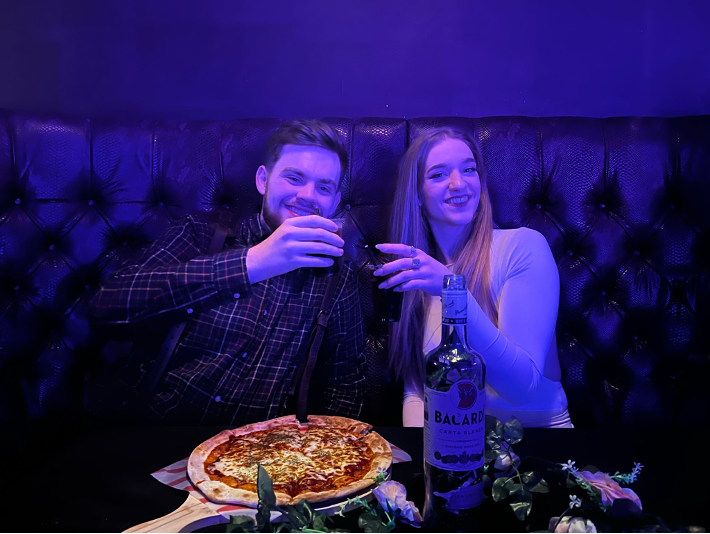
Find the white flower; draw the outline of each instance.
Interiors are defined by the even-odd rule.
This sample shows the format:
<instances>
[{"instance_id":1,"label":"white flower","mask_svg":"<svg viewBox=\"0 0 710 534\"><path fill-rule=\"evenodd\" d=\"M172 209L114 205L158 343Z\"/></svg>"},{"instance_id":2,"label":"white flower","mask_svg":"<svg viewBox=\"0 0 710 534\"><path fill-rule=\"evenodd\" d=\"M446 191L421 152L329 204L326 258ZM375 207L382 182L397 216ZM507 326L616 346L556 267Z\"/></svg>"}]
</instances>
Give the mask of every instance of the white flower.
<instances>
[{"instance_id":1,"label":"white flower","mask_svg":"<svg viewBox=\"0 0 710 534\"><path fill-rule=\"evenodd\" d=\"M570 502L569 506L570 508L581 507L582 503L581 499L578 497L574 495L570 495Z\"/></svg>"},{"instance_id":2,"label":"white flower","mask_svg":"<svg viewBox=\"0 0 710 534\"><path fill-rule=\"evenodd\" d=\"M578 471L575 465L576 462L570 459L567 463L561 464L563 470L568 470L571 474L575 475Z\"/></svg>"},{"instance_id":3,"label":"white flower","mask_svg":"<svg viewBox=\"0 0 710 534\"><path fill-rule=\"evenodd\" d=\"M596 533L597 531L593 522L579 517L574 517L564 516L559 522L559 523L553 532L560 533ZM548 530L551 530L555 525L557 523L558 517L551 518Z\"/></svg>"},{"instance_id":4,"label":"white flower","mask_svg":"<svg viewBox=\"0 0 710 534\"><path fill-rule=\"evenodd\" d=\"M420 514L413 502L406 500L406 490L402 484L396 481L390 480L373 489L372 492L375 497L384 510L395 515L398 518L417 526L419 525L422 519Z\"/></svg>"}]
</instances>

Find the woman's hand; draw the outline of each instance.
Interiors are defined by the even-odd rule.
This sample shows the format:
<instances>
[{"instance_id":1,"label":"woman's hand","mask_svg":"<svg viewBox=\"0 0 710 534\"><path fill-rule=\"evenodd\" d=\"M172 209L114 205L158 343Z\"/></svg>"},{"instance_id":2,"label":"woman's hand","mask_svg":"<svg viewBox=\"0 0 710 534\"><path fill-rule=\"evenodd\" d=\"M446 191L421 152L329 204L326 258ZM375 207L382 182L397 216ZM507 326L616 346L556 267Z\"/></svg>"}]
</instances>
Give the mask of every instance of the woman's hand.
<instances>
[{"instance_id":1,"label":"woman's hand","mask_svg":"<svg viewBox=\"0 0 710 534\"><path fill-rule=\"evenodd\" d=\"M377 249L385 253L398 255L403 257L385 264L373 273L376 276L392 276L383 281L378 287L383 289L394 288L393 291L423 290L434 296L442 296L443 276L454 274L445 266L419 249L407 245L386 243L375 245Z\"/></svg>"}]
</instances>

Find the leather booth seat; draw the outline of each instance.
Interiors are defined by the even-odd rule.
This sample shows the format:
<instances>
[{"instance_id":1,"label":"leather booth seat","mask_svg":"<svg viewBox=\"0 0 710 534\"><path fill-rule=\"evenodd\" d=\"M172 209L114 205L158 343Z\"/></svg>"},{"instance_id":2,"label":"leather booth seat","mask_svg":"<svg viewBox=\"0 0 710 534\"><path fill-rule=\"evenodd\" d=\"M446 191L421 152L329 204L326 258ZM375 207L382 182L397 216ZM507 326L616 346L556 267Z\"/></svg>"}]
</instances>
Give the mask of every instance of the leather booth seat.
<instances>
[{"instance_id":1,"label":"leather booth seat","mask_svg":"<svg viewBox=\"0 0 710 534\"><path fill-rule=\"evenodd\" d=\"M708 419L708 370L710 355L710 116L674 118L544 118L522 117L391 119L387 118L325 119L342 133L350 158L340 209L346 221L347 252L357 264L366 260L362 245L385 241L398 163L410 141L429 127L450 125L472 132L481 147L488 175L496 225L500 228L530 226L547 237L558 266L561 284L557 337L563 380L576 426L612 425L685 424ZM73 420L84 411L86 384L98 370L105 341L87 326L87 303L101 279L154 240L170 223L190 211L228 209L247 215L257 211L262 200L254 185L254 172L263 161L266 141L281 121L277 119L188 122L93 121L85 118L45 116L0 110L0 423L5 428L50 420ZM362 291L368 334L368 402L363 419L376 424L401 424L401 389L386 373L386 334L372 319L371 303Z\"/></svg>"}]
</instances>

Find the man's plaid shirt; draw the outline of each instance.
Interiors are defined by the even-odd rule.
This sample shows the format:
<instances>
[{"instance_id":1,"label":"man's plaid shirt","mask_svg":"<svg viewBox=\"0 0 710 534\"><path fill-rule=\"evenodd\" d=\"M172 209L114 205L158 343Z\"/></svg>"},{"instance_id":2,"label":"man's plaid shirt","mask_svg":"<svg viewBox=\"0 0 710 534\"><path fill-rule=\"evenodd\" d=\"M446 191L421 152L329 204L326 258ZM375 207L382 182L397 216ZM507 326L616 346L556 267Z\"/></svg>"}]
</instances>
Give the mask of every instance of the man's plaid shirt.
<instances>
[{"instance_id":1,"label":"man's plaid shirt","mask_svg":"<svg viewBox=\"0 0 710 534\"><path fill-rule=\"evenodd\" d=\"M185 331L150 404L159 418L199 424L241 425L282 415L296 368L305 355L316 315L324 296L328 277L314 275L313 269L303 268L251 285L248 280L246 262L247 249L263 241L270 234L257 215L243 222L236 238L228 239L222 252L212 256L206 254L214 231L209 225L209 213L188 215L180 224L174 225L138 258L111 274L90 304L90 320L104 329L146 323L155 318L168 316L173 323L188 321ZM365 393L364 364L364 335L356 279L353 270L346 264L336 291L336 300L321 348L317 367L326 379L321 383L312 383L311 388L322 389L326 414L358 417Z\"/></svg>"}]
</instances>

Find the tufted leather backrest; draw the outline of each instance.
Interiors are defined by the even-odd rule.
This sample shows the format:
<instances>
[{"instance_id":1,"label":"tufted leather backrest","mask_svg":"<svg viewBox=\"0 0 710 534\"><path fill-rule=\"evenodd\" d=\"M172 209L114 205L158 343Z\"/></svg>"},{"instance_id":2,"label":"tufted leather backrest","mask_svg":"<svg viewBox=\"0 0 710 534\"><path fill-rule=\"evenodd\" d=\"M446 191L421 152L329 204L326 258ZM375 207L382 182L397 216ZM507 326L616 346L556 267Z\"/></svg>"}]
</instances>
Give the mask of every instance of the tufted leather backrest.
<instances>
[{"instance_id":1,"label":"tufted leather backrest","mask_svg":"<svg viewBox=\"0 0 710 534\"><path fill-rule=\"evenodd\" d=\"M357 264L366 261L361 245L385 241L398 161L413 138L429 127L449 125L470 131L480 144L488 172L495 222L499 228L530 226L547 237L560 270L561 294L557 336L564 383L575 425L687 423L708 417L710 258L710 116L677 118L531 118L525 117L398 119L326 119L342 133L351 158L340 208L346 219L347 252ZM173 220L190 211L226 208L247 214L259 209L261 198L254 186L254 171L263 162L266 141L281 121L274 119L174 123L89 121L0 111L0 420L4 425L81 414L85 382L98 367L98 355L106 342L88 328L85 308L100 279L154 240ZM379 424L398 423L400 392L385 371L386 335L373 321L367 293L362 293L368 329L368 405L364 419Z\"/></svg>"}]
</instances>

